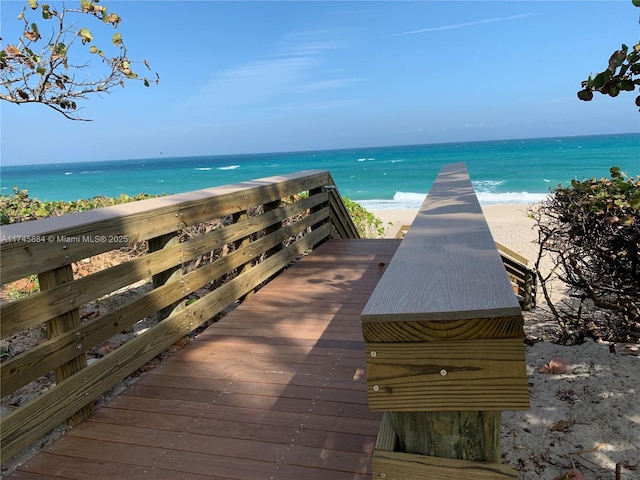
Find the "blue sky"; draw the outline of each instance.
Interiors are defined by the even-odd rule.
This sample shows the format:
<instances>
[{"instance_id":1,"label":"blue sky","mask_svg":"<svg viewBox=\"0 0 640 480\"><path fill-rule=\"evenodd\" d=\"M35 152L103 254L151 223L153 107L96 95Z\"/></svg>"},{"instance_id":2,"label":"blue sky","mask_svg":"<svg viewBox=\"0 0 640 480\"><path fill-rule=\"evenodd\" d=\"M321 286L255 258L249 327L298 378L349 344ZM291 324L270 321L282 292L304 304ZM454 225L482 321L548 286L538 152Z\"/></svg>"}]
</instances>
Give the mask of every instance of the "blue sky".
<instances>
[{"instance_id":1,"label":"blue sky","mask_svg":"<svg viewBox=\"0 0 640 480\"><path fill-rule=\"evenodd\" d=\"M536 1L461 2L413 1L291 1L283 2L137 1L101 1L124 19L119 27L132 59L146 59L160 76L160 85L147 88L136 82L83 102L81 114L93 122L74 122L41 105L15 105L1 101L2 165L117 159L286 151L612 133L640 131L640 118L631 93L625 91L616 100L598 95L588 104L575 97L581 80L605 67L610 54L624 42L632 46L638 39L638 13L629 0L579 2ZM16 18L25 2L2 0L1 11L3 46L16 40L20 25ZM110 38L112 32L96 21L92 28L95 37Z\"/></svg>"}]
</instances>

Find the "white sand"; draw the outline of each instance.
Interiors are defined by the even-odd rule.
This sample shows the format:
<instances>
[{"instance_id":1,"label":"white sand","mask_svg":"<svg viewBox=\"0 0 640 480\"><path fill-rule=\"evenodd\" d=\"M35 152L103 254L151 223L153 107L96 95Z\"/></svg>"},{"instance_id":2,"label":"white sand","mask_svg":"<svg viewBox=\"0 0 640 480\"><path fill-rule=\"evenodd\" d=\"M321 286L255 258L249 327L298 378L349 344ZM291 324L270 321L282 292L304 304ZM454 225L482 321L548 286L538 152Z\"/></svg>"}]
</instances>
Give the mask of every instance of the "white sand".
<instances>
[{"instance_id":1,"label":"white sand","mask_svg":"<svg viewBox=\"0 0 640 480\"><path fill-rule=\"evenodd\" d=\"M522 480L553 480L575 468L579 469L586 479L640 480L640 361L638 345L615 345L616 354L610 352L610 344L589 341L582 345L570 347L553 344L555 323L543 299L538 295L538 308L531 312L525 312L525 332L528 338L543 338L544 340L526 348L527 370L530 387L531 410L527 411L503 413L502 446L504 461L518 469ZM489 205L482 208L495 241L528 258L530 266L534 264L538 253L536 225L527 215L528 205ZM392 223L386 236L393 238L403 225L410 225L417 212L413 210L383 210L372 212L386 223ZM571 368L563 375L542 374L539 369L553 357L561 357L569 361Z\"/></svg>"}]
</instances>

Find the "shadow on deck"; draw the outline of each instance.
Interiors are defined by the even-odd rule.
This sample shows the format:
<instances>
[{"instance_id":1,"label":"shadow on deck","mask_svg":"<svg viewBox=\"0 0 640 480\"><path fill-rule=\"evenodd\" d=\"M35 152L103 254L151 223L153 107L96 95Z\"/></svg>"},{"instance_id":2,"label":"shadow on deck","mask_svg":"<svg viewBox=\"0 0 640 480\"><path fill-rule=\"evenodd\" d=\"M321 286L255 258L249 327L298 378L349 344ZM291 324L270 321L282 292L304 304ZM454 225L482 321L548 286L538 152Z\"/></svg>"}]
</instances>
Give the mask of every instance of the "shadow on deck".
<instances>
[{"instance_id":1,"label":"shadow on deck","mask_svg":"<svg viewBox=\"0 0 640 480\"><path fill-rule=\"evenodd\" d=\"M383 413L369 411L367 400L364 349L359 315L401 240L385 240L331 240L294 265L190 343L101 408L90 419L78 425L8 476L17 479L182 479L282 479L331 480L371 478L371 456Z\"/></svg>"}]
</instances>

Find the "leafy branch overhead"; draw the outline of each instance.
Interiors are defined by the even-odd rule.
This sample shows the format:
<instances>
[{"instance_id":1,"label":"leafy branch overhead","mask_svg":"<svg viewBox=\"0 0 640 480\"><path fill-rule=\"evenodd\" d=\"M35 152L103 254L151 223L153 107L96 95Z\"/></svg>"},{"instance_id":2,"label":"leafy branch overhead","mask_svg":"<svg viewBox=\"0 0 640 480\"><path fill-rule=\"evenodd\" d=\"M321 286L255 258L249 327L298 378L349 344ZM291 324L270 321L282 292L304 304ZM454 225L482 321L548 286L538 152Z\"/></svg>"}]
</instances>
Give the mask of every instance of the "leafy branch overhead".
<instances>
[{"instance_id":1,"label":"leafy branch overhead","mask_svg":"<svg viewBox=\"0 0 640 480\"><path fill-rule=\"evenodd\" d=\"M640 41L631 48L631 51L627 45L622 44L621 49L614 52L610 57L607 68L594 76L590 75L587 80L581 83L582 89L577 94L579 99L585 101L591 101L594 96L593 92L597 92L614 97L618 96L621 91L634 91L637 87L640 92ZM640 0L632 0L633 6L640 7ZM640 107L640 94L635 99L636 106Z\"/></svg>"},{"instance_id":2,"label":"leafy branch overhead","mask_svg":"<svg viewBox=\"0 0 640 480\"><path fill-rule=\"evenodd\" d=\"M97 42L90 28L72 21L81 18L93 17L107 26L117 28L122 19L95 0L80 0L78 9L64 7L59 10L48 4L40 4L35 0L29 0L17 19L24 24L22 34L15 43L5 45L0 38L0 99L16 104L37 103L47 105L71 120L85 120L78 115L78 101L86 99L91 94L109 93L116 86L124 87L126 80L139 80L147 87L160 80L156 72L152 81L134 71L134 63L143 65L146 70L151 70L147 61L134 62L129 59L127 49L121 33L115 32L108 41ZM39 23L27 19L29 15L39 18ZM91 66L91 76L87 70Z\"/></svg>"}]
</instances>

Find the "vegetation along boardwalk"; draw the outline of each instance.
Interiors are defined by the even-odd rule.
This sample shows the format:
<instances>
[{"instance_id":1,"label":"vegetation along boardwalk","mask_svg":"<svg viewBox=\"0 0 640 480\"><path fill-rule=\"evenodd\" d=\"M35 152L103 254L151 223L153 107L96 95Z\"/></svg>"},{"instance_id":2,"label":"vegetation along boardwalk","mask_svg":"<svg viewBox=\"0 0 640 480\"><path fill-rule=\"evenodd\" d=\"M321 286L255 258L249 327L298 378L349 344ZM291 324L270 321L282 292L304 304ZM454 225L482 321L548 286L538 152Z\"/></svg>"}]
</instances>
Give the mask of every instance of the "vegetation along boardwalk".
<instances>
[{"instance_id":1,"label":"vegetation along boardwalk","mask_svg":"<svg viewBox=\"0 0 640 480\"><path fill-rule=\"evenodd\" d=\"M99 409L90 419L81 423L16 470L9 479L149 479L158 480L243 479L282 479L331 480L371 478L371 457L383 412L370 412L367 402L364 346L359 315L401 240L330 240L283 273L187 345Z\"/></svg>"}]
</instances>

